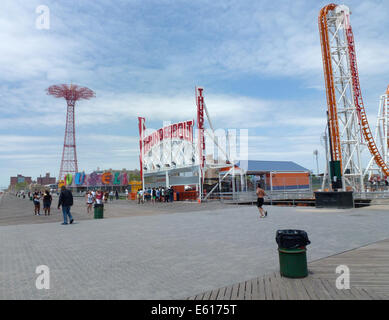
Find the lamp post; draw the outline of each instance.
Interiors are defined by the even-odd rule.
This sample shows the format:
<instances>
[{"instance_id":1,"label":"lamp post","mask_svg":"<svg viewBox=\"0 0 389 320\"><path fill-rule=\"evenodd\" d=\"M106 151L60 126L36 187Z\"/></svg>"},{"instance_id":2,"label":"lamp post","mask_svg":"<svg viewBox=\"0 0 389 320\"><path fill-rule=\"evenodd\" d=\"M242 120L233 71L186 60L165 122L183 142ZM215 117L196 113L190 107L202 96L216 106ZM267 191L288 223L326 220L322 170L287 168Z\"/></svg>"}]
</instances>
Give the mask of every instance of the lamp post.
<instances>
[{"instance_id":1,"label":"lamp post","mask_svg":"<svg viewBox=\"0 0 389 320\"><path fill-rule=\"evenodd\" d=\"M313 153L313 154L316 158L317 172L317 177L319 175L319 171L318 160L318 150L314 150Z\"/></svg>"}]
</instances>

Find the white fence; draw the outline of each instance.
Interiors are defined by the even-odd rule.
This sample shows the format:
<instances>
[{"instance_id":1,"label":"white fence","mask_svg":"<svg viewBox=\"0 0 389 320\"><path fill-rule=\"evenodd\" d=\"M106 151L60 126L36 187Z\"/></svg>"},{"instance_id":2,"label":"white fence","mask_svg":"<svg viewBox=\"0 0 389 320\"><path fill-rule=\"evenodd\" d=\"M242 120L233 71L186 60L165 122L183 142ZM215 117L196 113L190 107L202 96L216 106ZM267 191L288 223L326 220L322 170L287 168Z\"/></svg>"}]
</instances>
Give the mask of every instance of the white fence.
<instances>
[{"instance_id":1,"label":"white fence","mask_svg":"<svg viewBox=\"0 0 389 320\"><path fill-rule=\"evenodd\" d=\"M274 201L303 200L314 200L315 198L314 192L308 190L306 191L271 191L273 192L266 191L265 201L269 201L270 202ZM228 192L220 193L216 192L210 195L207 200L219 200L223 202L244 203L254 203L258 200L255 191L248 192L234 192L236 193ZM379 199L389 199L389 190L384 191L358 192L354 192L354 199L368 200ZM206 194L202 197L205 198Z\"/></svg>"}]
</instances>

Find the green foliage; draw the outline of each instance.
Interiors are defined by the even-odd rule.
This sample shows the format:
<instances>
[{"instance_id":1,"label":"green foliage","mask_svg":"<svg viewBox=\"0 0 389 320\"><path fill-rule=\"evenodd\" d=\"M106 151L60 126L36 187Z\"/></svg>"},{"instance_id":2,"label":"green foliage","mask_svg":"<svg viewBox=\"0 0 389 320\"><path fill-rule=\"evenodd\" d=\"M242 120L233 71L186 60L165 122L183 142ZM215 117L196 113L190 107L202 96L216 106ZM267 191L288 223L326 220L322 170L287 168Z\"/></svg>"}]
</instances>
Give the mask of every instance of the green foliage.
<instances>
[{"instance_id":1,"label":"green foliage","mask_svg":"<svg viewBox=\"0 0 389 320\"><path fill-rule=\"evenodd\" d=\"M27 189L27 182L18 182L20 183L16 183L15 188L16 191L25 190Z\"/></svg>"},{"instance_id":2,"label":"green foliage","mask_svg":"<svg viewBox=\"0 0 389 320\"><path fill-rule=\"evenodd\" d=\"M138 172L130 172L129 175L129 181L134 181L132 180L139 181L140 181L140 173Z\"/></svg>"}]
</instances>

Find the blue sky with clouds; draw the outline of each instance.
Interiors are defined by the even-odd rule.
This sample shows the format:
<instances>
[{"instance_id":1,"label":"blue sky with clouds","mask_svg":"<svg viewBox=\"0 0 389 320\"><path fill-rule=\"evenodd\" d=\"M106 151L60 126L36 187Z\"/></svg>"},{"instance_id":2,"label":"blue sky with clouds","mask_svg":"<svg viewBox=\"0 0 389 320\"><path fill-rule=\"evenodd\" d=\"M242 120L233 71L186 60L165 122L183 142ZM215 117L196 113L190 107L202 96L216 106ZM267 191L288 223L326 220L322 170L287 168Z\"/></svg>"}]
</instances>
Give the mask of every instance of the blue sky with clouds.
<instances>
[{"instance_id":1,"label":"blue sky with clouds","mask_svg":"<svg viewBox=\"0 0 389 320\"><path fill-rule=\"evenodd\" d=\"M320 168L324 167L324 150L320 142L320 136L324 130L326 105L317 18L320 9L329 2L323 1L188 1L184 0L102 1L83 0L43 1L3 0L0 12L0 186L8 186L10 176L20 173L34 178L46 172L58 175L61 158L66 110L65 101L45 95L45 90L49 85L70 82L89 87L96 92L96 99L79 102L76 107L76 127L79 168L90 171L96 168L137 168L139 162L137 116L145 116L148 127L157 128L165 121L187 120L195 117L194 86L204 86L207 106L216 128L249 128L249 158L260 160L291 160L316 172L313 150L319 149ZM345 1L352 11L351 20L355 37L361 84L370 124L374 129L379 97L389 83L389 24L386 16L389 11L389 1ZM36 7L43 4L50 8L50 30L39 30L34 26L37 18Z\"/></svg>"}]
</instances>

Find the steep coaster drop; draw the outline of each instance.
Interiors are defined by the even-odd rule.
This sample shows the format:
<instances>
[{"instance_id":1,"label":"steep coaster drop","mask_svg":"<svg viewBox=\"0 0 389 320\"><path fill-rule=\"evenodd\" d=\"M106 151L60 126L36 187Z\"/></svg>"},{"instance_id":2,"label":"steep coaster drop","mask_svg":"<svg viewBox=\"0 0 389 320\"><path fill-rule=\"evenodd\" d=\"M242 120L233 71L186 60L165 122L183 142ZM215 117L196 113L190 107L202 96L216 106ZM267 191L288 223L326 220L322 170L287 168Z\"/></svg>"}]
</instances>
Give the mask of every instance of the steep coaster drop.
<instances>
[{"instance_id":1,"label":"steep coaster drop","mask_svg":"<svg viewBox=\"0 0 389 320\"><path fill-rule=\"evenodd\" d=\"M374 160L385 176L389 176L389 169L378 149L370 129L362 97L359 79L356 56L354 38L349 19L350 11L348 7L343 5L330 4L321 9L319 16L319 26L327 101L330 150L331 157L330 166L330 175L333 189L344 189L348 186L355 190L364 191L363 179L364 175L361 163L361 147L366 144Z\"/></svg>"}]
</instances>

